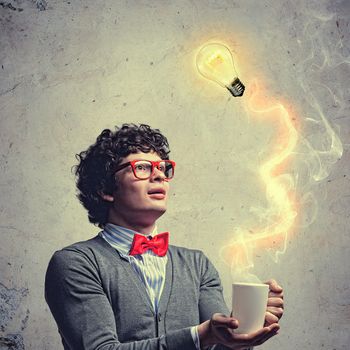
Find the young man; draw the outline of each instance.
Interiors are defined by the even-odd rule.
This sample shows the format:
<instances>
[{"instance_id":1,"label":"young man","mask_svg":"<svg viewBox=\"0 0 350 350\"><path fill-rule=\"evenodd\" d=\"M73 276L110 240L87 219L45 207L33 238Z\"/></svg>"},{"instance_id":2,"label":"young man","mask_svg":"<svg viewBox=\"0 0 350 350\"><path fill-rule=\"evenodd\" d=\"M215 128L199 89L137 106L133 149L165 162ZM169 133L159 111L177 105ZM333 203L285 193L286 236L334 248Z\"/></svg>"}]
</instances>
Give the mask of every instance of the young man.
<instances>
[{"instance_id":1,"label":"young man","mask_svg":"<svg viewBox=\"0 0 350 350\"><path fill-rule=\"evenodd\" d=\"M175 162L168 159L169 149L167 139L157 130L145 125L125 124L115 131L105 130L98 136L96 143L78 155L79 163L76 168L78 197L87 210L90 221L103 229L95 238L74 244L54 253L48 267L45 284L45 297L58 326L65 350L139 350L143 349L200 350L215 345L216 349L244 349L261 344L276 334L279 328L278 322L283 313L283 290L271 279L265 327L253 334L238 335L232 331L238 327L238 321L231 317L223 299L221 283L217 271L201 251L194 250L168 245L169 236L167 232L158 234L156 221L166 211L170 179L174 176Z\"/></svg>"}]
</instances>

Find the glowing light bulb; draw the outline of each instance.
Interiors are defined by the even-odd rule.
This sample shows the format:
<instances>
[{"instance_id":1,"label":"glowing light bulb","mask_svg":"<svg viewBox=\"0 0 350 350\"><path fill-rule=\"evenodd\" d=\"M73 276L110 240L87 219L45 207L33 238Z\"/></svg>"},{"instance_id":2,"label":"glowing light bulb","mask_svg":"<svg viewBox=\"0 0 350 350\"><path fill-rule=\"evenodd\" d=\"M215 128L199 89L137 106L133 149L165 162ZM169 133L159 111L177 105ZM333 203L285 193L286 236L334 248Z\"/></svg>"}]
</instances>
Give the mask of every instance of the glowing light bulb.
<instances>
[{"instance_id":1,"label":"glowing light bulb","mask_svg":"<svg viewBox=\"0 0 350 350\"><path fill-rule=\"evenodd\" d=\"M230 50L222 44L216 43L209 43L201 48L196 58L196 65L199 72L204 77L217 83L221 86L227 88L231 93L235 97L243 95L245 87L238 77Z\"/></svg>"}]
</instances>

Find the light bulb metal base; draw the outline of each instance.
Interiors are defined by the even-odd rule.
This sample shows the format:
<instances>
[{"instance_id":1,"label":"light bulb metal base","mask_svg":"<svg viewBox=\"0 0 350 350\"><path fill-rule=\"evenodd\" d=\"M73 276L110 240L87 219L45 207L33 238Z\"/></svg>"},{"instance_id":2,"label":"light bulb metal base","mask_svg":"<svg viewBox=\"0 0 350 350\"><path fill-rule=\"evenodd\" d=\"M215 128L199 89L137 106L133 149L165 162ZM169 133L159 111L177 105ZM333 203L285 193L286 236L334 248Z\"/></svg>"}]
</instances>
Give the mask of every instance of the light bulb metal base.
<instances>
[{"instance_id":1,"label":"light bulb metal base","mask_svg":"<svg viewBox=\"0 0 350 350\"><path fill-rule=\"evenodd\" d=\"M242 96L245 90L245 86L243 84L240 80L239 78L235 78L233 82L228 86L226 86L227 88L231 93L234 97L238 97Z\"/></svg>"}]
</instances>

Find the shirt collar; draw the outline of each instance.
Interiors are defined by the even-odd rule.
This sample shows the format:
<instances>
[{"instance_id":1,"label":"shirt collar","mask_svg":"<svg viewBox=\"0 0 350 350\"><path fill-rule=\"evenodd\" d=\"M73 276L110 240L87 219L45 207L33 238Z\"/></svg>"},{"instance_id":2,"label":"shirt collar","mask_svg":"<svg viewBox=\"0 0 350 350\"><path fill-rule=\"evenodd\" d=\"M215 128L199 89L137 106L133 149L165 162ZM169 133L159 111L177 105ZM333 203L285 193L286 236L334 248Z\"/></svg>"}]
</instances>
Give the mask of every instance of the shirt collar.
<instances>
[{"instance_id":1,"label":"shirt collar","mask_svg":"<svg viewBox=\"0 0 350 350\"><path fill-rule=\"evenodd\" d=\"M112 246L119 251L120 254L124 255L128 255L133 241L134 236L136 233L142 235L148 236L152 236L152 237L158 233L156 225L153 230L150 234L143 234L133 230L120 226L111 223L107 223L104 228L104 230L100 233L103 238Z\"/></svg>"}]
</instances>

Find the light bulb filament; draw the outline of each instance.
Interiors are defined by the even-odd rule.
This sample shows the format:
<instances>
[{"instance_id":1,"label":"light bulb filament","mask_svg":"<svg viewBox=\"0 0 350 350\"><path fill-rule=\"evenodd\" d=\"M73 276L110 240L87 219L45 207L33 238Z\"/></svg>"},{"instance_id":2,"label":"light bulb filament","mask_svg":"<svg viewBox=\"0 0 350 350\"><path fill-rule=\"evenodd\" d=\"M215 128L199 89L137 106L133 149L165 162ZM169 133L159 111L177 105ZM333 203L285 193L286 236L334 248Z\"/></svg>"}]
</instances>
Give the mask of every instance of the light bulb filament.
<instances>
[{"instance_id":1,"label":"light bulb filament","mask_svg":"<svg viewBox=\"0 0 350 350\"><path fill-rule=\"evenodd\" d=\"M218 52L211 57L209 57L208 61L208 65L212 66L214 69L216 68L224 62L223 58Z\"/></svg>"}]
</instances>

